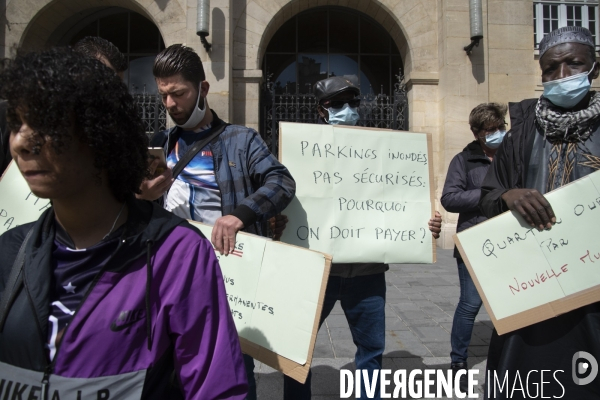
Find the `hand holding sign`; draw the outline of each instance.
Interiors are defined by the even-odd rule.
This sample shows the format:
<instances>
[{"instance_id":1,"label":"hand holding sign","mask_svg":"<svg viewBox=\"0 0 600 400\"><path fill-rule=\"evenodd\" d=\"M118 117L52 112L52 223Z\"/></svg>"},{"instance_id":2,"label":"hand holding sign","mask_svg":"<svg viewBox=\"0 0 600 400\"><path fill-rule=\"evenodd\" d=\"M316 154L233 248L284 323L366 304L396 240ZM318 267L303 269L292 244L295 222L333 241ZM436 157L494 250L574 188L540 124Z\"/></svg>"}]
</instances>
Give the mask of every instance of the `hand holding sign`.
<instances>
[{"instance_id":1,"label":"hand holding sign","mask_svg":"<svg viewBox=\"0 0 600 400\"><path fill-rule=\"evenodd\" d=\"M231 311L244 352L301 382L305 381L309 370L320 319L323 298L330 267L331 258L324 254L300 248L242 232L238 232L235 248L226 258L217 253L223 276ZM194 221L188 221L200 229L207 238L213 236L214 228Z\"/></svg>"},{"instance_id":2,"label":"hand holding sign","mask_svg":"<svg viewBox=\"0 0 600 400\"><path fill-rule=\"evenodd\" d=\"M236 236L239 231L244 228L242 221L233 215L228 215L218 218L216 221L211 236L211 241L216 250L222 255L227 255L232 252L233 252L236 241Z\"/></svg>"},{"instance_id":3,"label":"hand holding sign","mask_svg":"<svg viewBox=\"0 0 600 400\"><path fill-rule=\"evenodd\" d=\"M557 315L600 300L600 246L597 239L597 228L600 223L600 170L541 197L548 205L538 199L539 194L527 194L527 188L510 194L508 199L520 199L530 204L524 208L532 212L540 207L544 209L547 215L558 215L551 230L538 230L539 226L534 227L516 211L503 214L455 235L455 241L497 330L501 334L548 319Z\"/></svg>"},{"instance_id":4,"label":"hand holding sign","mask_svg":"<svg viewBox=\"0 0 600 400\"><path fill-rule=\"evenodd\" d=\"M532 227L536 227L540 230L547 229L551 229L556 220L553 209L544 196L534 189L513 189L506 192L502 195L502 199L510 210L517 211Z\"/></svg>"},{"instance_id":5,"label":"hand holding sign","mask_svg":"<svg viewBox=\"0 0 600 400\"><path fill-rule=\"evenodd\" d=\"M430 219L429 222L429 229L431 232L434 239L438 239L440 236L441 229L442 223L442 219L441 214L437 211L435 211L435 215L434 218Z\"/></svg>"},{"instance_id":6,"label":"hand holding sign","mask_svg":"<svg viewBox=\"0 0 600 400\"><path fill-rule=\"evenodd\" d=\"M280 159L290 171L297 183L296 196L285 212L289 219L281 241L333 254L335 262L376 262L399 263L404 262L429 263L435 261L435 248L430 228L434 238L442 223L433 215L433 174L430 159L430 136L424 134L368 128L289 123L280 123Z\"/></svg>"}]
</instances>

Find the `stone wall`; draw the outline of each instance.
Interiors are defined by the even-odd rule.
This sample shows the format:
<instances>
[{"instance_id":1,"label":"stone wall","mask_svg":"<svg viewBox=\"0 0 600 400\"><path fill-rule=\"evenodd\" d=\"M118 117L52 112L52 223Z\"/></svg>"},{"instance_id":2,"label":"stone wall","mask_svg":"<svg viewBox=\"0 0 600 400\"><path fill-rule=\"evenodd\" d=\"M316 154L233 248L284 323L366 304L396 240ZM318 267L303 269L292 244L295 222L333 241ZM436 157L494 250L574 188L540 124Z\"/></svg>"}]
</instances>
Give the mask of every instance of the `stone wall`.
<instances>
[{"instance_id":1,"label":"stone wall","mask_svg":"<svg viewBox=\"0 0 600 400\"><path fill-rule=\"evenodd\" d=\"M408 81L416 77L409 85L419 91L417 87L425 81L427 87L433 82L437 83L437 48L436 23L437 19L436 4L434 0L405 0L401 2L396 1L354 0L233 0L232 26L235 26L233 37L234 110L234 122L254 127L258 127L259 117L258 106L247 107L244 103L251 102L258 104L258 98L262 60L267 45L280 26L296 14L313 7L332 5L351 8L364 13L372 17L388 30L400 50L405 66L405 73ZM435 100L426 110L421 103L418 113L413 115L413 109L409 107L409 121L415 120L419 123L414 128L436 127L427 131L437 136L437 122L424 122L424 113L436 115L437 107ZM431 92L430 88L422 90Z\"/></svg>"},{"instance_id":2,"label":"stone wall","mask_svg":"<svg viewBox=\"0 0 600 400\"><path fill-rule=\"evenodd\" d=\"M472 138L468 123L468 114L477 104L490 101L505 102L540 96L542 90L537 57L533 49L533 13L531 0L483 0L484 40L468 56L463 49L470 41L468 0L211 0L209 41L212 45L211 53L206 52L196 33L197 0L0 0L0 8L6 11L0 15L0 55L13 57L18 47L33 49L51 45L61 27L71 19L82 18L103 7L117 6L127 8L146 16L157 25L167 46L174 43L184 43L197 51L203 61L210 85L209 103L223 119L255 128L259 126L259 97L263 77L261 66L266 47L281 25L297 14L310 8L329 5L347 7L365 13L377 21L391 34L402 55L408 87L409 111L409 130L430 133L433 139L433 158L436 198L440 199L447 168L451 160ZM443 212L445 224L439 245L450 248L453 244L451 237L456 227L457 214ZM438 200L435 208L444 211Z\"/></svg>"},{"instance_id":3,"label":"stone wall","mask_svg":"<svg viewBox=\"0 0 600 400\"><path fill-rule=\"evenodd\" d=\"M468 123L468 117L471 110L477 105L483 102L487 102L489 97L489 74L487 62L489 51L486 41L488 34L487 24L484 23L484 38L478 47L474 48L469 56L463 48L471 42L470 37L469 6L468 1L458 0L439 0L440 17L438 34L440 38L441 44L439 49L440 87L439 111L441 128L443 132L442 146L436 159L438 181L436 187L436 198L440 200L442 192L447 169L453 157L463 149L473 138ZM455 232L458 215L443 211L444 223L442 234L438 244L442 247L449 248L453 246L452 236ZM488 9L485 0L483 6L483 21L487 21ZM442 212L441 203L437 205Z\"/></svg>"}]
</instances>

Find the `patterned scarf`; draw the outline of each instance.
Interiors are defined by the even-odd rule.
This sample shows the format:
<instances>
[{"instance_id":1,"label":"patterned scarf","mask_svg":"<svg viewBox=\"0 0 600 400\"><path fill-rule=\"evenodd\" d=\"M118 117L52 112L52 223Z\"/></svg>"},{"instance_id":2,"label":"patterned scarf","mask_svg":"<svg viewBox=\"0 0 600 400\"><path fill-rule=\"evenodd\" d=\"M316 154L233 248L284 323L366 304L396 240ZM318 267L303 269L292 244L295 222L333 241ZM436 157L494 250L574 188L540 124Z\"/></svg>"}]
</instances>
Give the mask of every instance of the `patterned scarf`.
<instances>
[{"instance_id":1,"label":"patterned scarf","mask_svg":"<svg viewBox=\"0 0 600 400\"><path fill-rule=\"evenodd\" d=\"M556 106L543 96L540 97L536 107L536 121L539 127L547 139L553 143L557 141L564 142L583 142L589 137L592 132L593 125L600 119L600 93L596 92L592 92L589 105L586 109L574 112L570 112Z\"/></svg>"},{"instance_id":2,"label":"patterned scarf","mask_svg":"<svg viewBox=\"0 0 600 400\"><path fill-rule=\"evenodd\" d=\"M589 137L596 124L600 119L600 93L592 92L589 105L586 109L575 112L569 112L557 107L543 96L539 100L536 107L536 123L538 127L552 145L548 161L548 167L549 173L547 185L547 193L570 182L573 170L577 167L578 153L580 149L578 144L586 141ZM584 161L581 165L594 169L600 169L600 159L592 154L582 154Z\"/></svg>"}]
</instances>

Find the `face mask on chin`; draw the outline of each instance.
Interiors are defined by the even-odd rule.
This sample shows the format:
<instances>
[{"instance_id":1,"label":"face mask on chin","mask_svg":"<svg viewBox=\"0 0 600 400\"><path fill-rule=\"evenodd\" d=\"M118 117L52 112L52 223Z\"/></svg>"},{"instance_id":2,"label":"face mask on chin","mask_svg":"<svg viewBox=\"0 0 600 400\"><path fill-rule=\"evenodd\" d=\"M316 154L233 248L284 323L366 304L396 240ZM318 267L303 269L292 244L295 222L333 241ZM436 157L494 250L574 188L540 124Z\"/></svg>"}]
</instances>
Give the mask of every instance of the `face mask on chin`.
<instances>
[{"instance_id":1,"label":"face mask on chin","mask_svg":"<svg viewBox=\"0 0 600 400\"><path fill-rule=\"evenodd\" d=\"M590 89L591 84L588 78L589 74L594 70L595 62L590 70L590 71L577 74L561 79L556 80L543 83L544 91L543 96L555 105L566 109L570 109L574 107L583 99Z\"/></svg>"},{"instance_id":2,"label":"face mask on chin","mask_svg":"<svg viewBox=\"0 0 600 400\"><path fill-rule=\"evenodd\" d=\"M331 108L327 109L329 115L328 124L337 125L348 125L355 126L359 119L359 115L357 109L350 107L347 102L343 107L339 109L335 109Z\"/></svg>"},{"instance_id":3,"label":"face mask on chin","mask_svg":"<svg viewBox=\"0 0 600 400\"><path fill-rule=\"evenodd\" d=\"M188 119L184 124L175 124L182 128L187 130L195 128L201 122L204 117L206 112L207 104L206 99L204 99L203 104L203 109L199 109L198 105L201 97L201 88L199 85L199 91L197 101L191 115Z\"/></svg>"}]
</instances>

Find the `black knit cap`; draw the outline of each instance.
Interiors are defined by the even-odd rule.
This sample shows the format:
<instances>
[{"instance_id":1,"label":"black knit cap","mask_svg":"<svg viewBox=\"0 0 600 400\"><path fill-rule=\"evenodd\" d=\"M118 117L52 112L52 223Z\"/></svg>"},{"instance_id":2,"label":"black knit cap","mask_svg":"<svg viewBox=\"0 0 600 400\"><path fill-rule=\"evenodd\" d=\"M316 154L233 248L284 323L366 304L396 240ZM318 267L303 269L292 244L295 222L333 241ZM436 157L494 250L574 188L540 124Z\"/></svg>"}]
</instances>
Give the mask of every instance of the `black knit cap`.
<instances>
[{"instance_id":1,"label":"black knit cap","mask_svg":"<svg viewBox=\"0 0 600 400\"><path fill-rule=\"evenodd\" d=\"M539 45L539 57L541 58L546 51L557 45L565 43L578 43L590 46L595 49L594 39L590 31L584 27L574 26L566 26L555 30L544 36Z\"/></svg>"},{"instance_id":2,"label":"black knit cap","mask_svg":"<svg viewBox=\"0 0 600 400\"><path fill-rule=\"evenodd\" d=\"M340 93L348 90L354 92L354 94L358 96L360 92L359 88L354 85L349 79L339 76L335 76L316 82L313 88L313 92L316 96L317 102L321 102L322 100L326 100Z\"/></svg>"}]
</instances>

